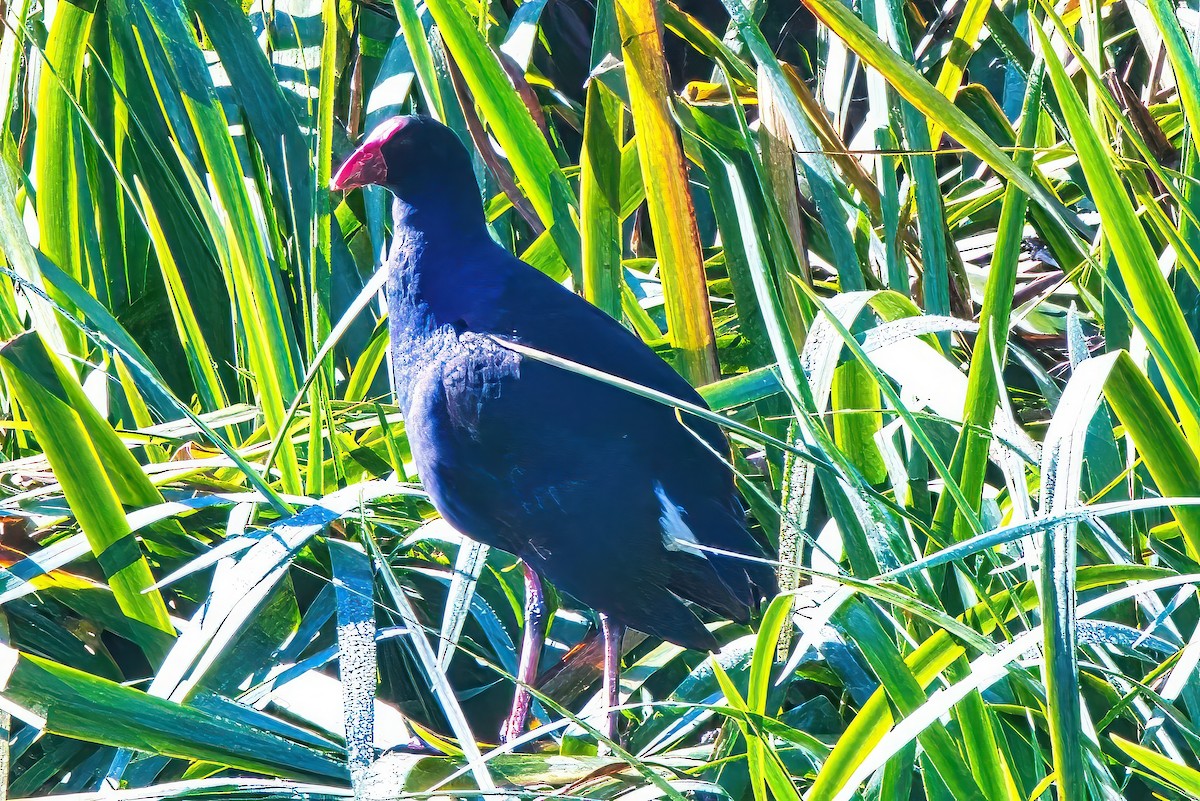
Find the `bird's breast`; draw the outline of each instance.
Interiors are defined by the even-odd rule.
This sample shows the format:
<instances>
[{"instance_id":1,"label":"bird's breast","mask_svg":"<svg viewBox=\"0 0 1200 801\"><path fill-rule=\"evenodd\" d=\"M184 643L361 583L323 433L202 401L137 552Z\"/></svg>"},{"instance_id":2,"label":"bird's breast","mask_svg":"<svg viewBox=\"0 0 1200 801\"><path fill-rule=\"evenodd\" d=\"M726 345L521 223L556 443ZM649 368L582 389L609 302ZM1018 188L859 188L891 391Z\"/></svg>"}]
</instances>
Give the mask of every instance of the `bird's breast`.
<instances>
[{"instance_id":1,"label":"bird's breast","mask_svg":"<svg viewBox=\"0 0 1200 801\"><path fill-rule=\"evenodd\" d=\"M421 330L415 329L397 331L393 325L390 359L397 399L406 418L411 415L414 390L420 385L429 381L431 377L440 377L444 365L458 346L458 336L452 326L444 325Z\"/></svg>"},{"instance_id":2,"label":"bird's breast","mask_svg":"<svg viewBox=\"0 0 1200 801\"><path fill-rule=\"evenodd\" d=\"M499 401L520 375L520 356L502 347L489 337L460 331L448 325L434 330L429 335L410 339L401 351L392 353L397 394L416 450L423 452L414 454L430 468L437 469L447 462L470 456L470 451L484 446L481 428L489 405Z\"/></svg>"}]
</instances>

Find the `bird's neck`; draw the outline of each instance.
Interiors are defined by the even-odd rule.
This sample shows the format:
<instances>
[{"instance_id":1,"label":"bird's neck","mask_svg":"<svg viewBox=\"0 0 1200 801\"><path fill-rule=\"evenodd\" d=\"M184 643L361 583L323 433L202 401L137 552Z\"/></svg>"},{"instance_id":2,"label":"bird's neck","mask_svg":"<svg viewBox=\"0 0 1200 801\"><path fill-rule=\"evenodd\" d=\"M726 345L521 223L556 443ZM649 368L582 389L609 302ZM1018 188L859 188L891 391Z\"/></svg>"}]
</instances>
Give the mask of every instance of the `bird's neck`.
<instances>
[{"instance_id":1,"label":"bird's neck","mask_svg":"<svg viewBox=\"0 0 1200 801\"><path fill-rule=\"evenodd\" d=\"M401 297L406 305L418 306L433 302L432 312L438 312L451 300L468 294L478 271L481 251L494 246L480 208L474 216L448 207L439 208L437 203L416 205L396 199L393 208L393 242L389 260L393 273L389 282L404 290Z\"/></svg>"},{"instance_id":2,"label":"bird's neck","mask_svg":"<svg viewBox=\"0 0 1200 801\"><path fill-rule=\"evenodd\" d=\"M385 292L388 307L392 360L397 393L402 407L406 406L409 385L417 378L423 366L436 359L439 350L449 342L469 308L482 276L480 272L481 254L494 245L482 223L476 229L445 227L440 217L397 201L394 213L393 243L387 267L390 271Z\"/></svg>"},{"instance_id":3,"label":"bird's neck","mask_svg":"<svg viewBox=\"0 0 1200 801\"><path fill-rule=\"evenodd\" d=\"M432 247L446 246L451 248L483 239L490 239L485 217L478 193L473 184L469 187L434 186L394 193L393 213L394 229L398 236L402 231L419 235Z\"/></svg>"}]
</instances>

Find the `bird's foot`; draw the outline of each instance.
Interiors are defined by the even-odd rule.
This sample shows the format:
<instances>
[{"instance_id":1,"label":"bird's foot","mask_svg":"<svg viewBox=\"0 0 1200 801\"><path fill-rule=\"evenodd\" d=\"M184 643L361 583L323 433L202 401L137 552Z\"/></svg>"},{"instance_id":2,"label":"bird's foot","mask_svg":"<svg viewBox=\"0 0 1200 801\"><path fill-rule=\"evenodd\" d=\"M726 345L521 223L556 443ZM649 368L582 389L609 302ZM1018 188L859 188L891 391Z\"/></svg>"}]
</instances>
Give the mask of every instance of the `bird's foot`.
<instances>
[{"instance_id":1,"label":"bird's foot","mask_svg":"<svg viewBox=\"0 0 1200 801\"><path fill-rule=\"evenodd\" d=\"M620 712L614 710L607 715L604 727L599 732L601 736L597 742L597 756L611 756L614 752L614 748L625 748L625 739L619 725Z\"/></svg>"},{"instance_id":2,"label":"bird's foot","mask_svg":"<svg viewBox=\"0 0 1200 801\"><path fill-rule=\"evenodd\" d=\"M547 737L545 731L533 734L537 729L536 725L530 730L523 721L518 727L511 718L504 723L499 733L499 743L509 752L526 754L541 753L555 747L553 739ZM523 739L525 742L516 742Z\"/></svg>"},{"instance_id":3,"label":"bird's foot","mask_svg":"<svg viewBox=\"0 0 1200 801\"><path fill-rule=\"evenodd\" d=\"M408 739L393 745L387 749L384 753L394 753L418 756L446 756L443 752L434 748L416 736L412 734Z\"/></svg>"},{"instance_id":4,"label":"bird's foot","mask_svg":"<svg viewBox=\"0 0 1200 801\"><path fill-rule=\"evenodd\" d=\"M503 745L515 740L524 734L524 721L516 721L511 715L504 723L501 728L499 734L499 743Z\"/></svg>"}]
</instances>

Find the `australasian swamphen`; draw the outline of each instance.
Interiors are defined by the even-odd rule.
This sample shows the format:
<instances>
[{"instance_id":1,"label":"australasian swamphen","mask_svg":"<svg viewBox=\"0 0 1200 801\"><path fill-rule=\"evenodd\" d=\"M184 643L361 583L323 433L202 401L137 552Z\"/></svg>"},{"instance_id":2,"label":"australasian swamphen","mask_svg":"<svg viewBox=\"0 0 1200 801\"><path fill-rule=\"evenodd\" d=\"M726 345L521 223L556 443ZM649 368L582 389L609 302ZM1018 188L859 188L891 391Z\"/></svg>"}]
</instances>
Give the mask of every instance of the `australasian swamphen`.
<instances>
[{"instance_id":1,"label":"australasian swamphen","mask_svg":"<svg viewBox=\"0 0 1200 801\"><path fill-rule=\"evenodd\" d=\"M728 462L729 444L718 426L616 387L514 352L508 342L553 354L701 406L704 401L682 377L622 325L548 277L508 253L490 237L469 155L453 131L428 117L395 117L379 125L333 177L334 190L379 183L395 196L393 240L386 291L394 383L418 473L436 509L455 528L474 539L518 556L526 565L528 609L516 700L501 737L514 738L524 730L545 625L538 574L600 613L605 641L605 687L610 708L617 703L620 636L626 626L696 650L715 651L718 642L684 601L739 622L748 622L757 602L776 593L775 577L768 564L705 552L694 545L759 557L764 553L748 532ZM608 735L615 736L615 715L609 713Z\"/></svg>"}]
</instances>

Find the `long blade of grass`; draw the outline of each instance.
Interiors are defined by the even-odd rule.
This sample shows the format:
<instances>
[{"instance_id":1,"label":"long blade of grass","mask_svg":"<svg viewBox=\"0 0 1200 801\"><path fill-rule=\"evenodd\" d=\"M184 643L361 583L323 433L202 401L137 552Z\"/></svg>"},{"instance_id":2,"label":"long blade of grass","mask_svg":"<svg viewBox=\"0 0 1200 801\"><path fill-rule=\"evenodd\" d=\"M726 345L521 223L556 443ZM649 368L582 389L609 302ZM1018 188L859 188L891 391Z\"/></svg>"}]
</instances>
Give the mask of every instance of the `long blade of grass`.
<instances>
[{"instance_id":1,"label":"long blade of grass","mask_svg":"<svg viewBox=\"0 0 1200 801\"><path fill-rule=\"evenodd\" d=\"M661 24L653 0L616 0L616 11L643 180L647 188L647 203L663 285L669 339L678 354L681 371L694 384L708 384L720 376L700 243L683 152L670 111L670 96L664 59Z\"/></svg>"},{"instance_id":2,"label":"long blade of grass","mask_svg":"<svg viewBox=\"0 0 1200 801\"><path fill-rule=\"evenodd\" d=\"M290 777L344 780L345 769L330 757L317 750L187 706L176 704L37 656L0 646L3 657L3 682L7 699L34 714L27 722L40 724L47 732L112 746L133 748L188 760L203 760L243 770Z\"/></svg>"},{"instance_id":3,"label":"long blade of grass","mask_svg":"<svg viewBox=\"0 0 1200 801\"><path fill-rule=\"evenodd\" d=\"M440 121L449 124L444 106L439 82L435 70L432 52L426 37L425 28L421 21L415 0L392 0L407 45L411 55L418 82L431 115Z\"/></svg>"},{"instance_id":4,"label":"long blade of grass","mask_svg":"<svg viewBox=\"0 0 1200 801\"><path fill-rule=\"evenodd\" d=\"M167 295L176 327L200 401L201 411L213 411L229 406L224 389L215 369L215 363L194 311L194 304L172 253L164 230L151 200L139 180L136 184L141 200L143 213L149 226L151 239L167 289Z\"/></svg>"},{"instance_id":5,"label":"long blade of grass","mask_svg":"<svg viewBox=\"0 0 1200 801\"><path fill-rule=\"evenodd\" d=\"M343 692L343 715L348 766L355 788L360 787L375 757L374 747L375 719L374 713L378 667L376 649L376 624L374 611L371 561L361 550L342 540L328 539L328 544L337 602L339 671Z\"/></svg>"},{"instance_id":6,"label":"long blade of grass","mask_svg":"<svg viewBox=\"0 0 1200 801\"><path fill-rule=\"evenodd\" d=\"M1047 713L1057 793L1065 801L1075 801L1086 798L1083 721L1079 695L1076 577L1078 552L1076 523L1068 523L1045 530L1041 551L1040 590ZM1085 361L1076 370L1066 388L1048 430L1041 465L1041 511L1062 512L1078 504L1084 460L1084 448L1090 421L1097 409L1113 357Z\"/></svg>"},{"instance_id":7,"label":"long blade of grass","mask_svg":"<svg viewBox=\"0 0 1200 801\"><path fill-rule=\"evenodd\" d=\"M969 370L966 406L952 469L959 478L965 496L977 513L982 495L985 470L990 441L979 432L989 428L994 418L1000 390L993 361L1003 365L1006 360L1010 321L1027 206L1027 194L1017 185L1011 182L1006 189L980 315L980 333L976 341ZM1031 169L1040 113L1043 73L1036 71L1028 86L1022 113L1022 123L1016 160L1018 167L1027 170ZM935 525L946 527L953 508L952 497L946 493L939 500L935 516ZM955 536L965 532L965 525L955 521Z\"/></svg>"},{"instance_id":8,"label":"long blade of grass","mask_svg":"<svg viewBox=\"0 0 1200 801\"><path fill-rule=\"evenodd\" d=\"M46 255L81 283L86 282L82 248L82 222L79 205L80 190L87 177L77 170L74 108L66 91L76 89L81 81L87 41L94 14L80 5L68 3L57 9L46 45L45 57L51 66L41 72L37 100L39 131L35 162L36 195L41 248ZM72 353L83 355L83 338L77 330L64 326L63 331ZM70 310L74 307L50 286L51 295Z\"/></svg>"},{"instance_id":9,"label":"long blade of grass","mask_svg":"<svg viewBox=\"0 0 1200 801\"><path fill-rule=\"evenodd\" d=\"M989 11L994 5L986 0L967 0L964 4L949 49L935 85L938 90L952 102L958 94L967 65L975 51ZM940 138L940 131L935 124L930 131L930 142L937 142Z\"/></svg>"}]
</instances>

